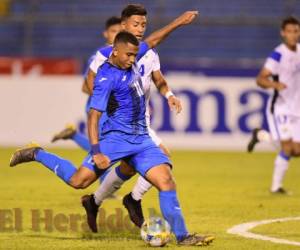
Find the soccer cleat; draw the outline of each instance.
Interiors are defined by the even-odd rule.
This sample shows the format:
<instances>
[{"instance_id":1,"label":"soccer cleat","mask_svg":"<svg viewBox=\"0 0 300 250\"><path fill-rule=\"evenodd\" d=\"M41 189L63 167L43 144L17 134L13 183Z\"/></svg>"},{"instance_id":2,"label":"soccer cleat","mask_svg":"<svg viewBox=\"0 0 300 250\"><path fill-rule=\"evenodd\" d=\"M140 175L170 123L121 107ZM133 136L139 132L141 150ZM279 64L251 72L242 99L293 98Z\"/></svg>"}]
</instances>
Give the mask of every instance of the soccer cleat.
<instances>
[{"instance_id":1,"label":"soccer cleat","mask_svg":"<svg viewBox=\"0 0 300 250\"><path fill-rule=\"evenodd\" d=\"M249 143L248 142L247 150L250 154L254 149L255 145L259 142L258 137L258 132L262 129L257 128L253 130L252 133L251 139Z\"/></svg>"},{"instance_id":2,"label":"soccer cleat","mask_svg":"<svg viewBox=\"0 0 300 250\"><path fill-rule=\"evenodd\" d=\"M184 239L178 242L178 245L187 246L206 246L210 244L215 238L214 236L210 235L205 235L203 236L195 234L188 234Z\"/></svg>"},{"instance_id":3,"label":"soccer cleat","mask_svg":"<svg viewBox=\"0 0 300 250\"><path fill-rule=\"evenodd\" d=\"M271 191L272 194L276 194L287 195L292 195L292 192L288 191L285 189L281 187L276 190L274 191Z\"/></svg>"},{"instance_id":4,"label":"soccer cleat","mask_svg":"<svg viewBox=\"0 0 300 250\"><path fill-rule=\"evenodd\" d=\"M87 217L87 221L88 225L92 232L96 233L98 231L97 228L97 218L98 210L99 206L95 203L95 200L93 194L89 195L86 195L82 196L81 201L82 205L85 209Z\"/></svg>"},{"instance_id":5,"label":"soccer cleat","mask_svg":"<svg viewBox=\"0 0 300 250\"><path fill-rule=\"evenodd\" d=\"M34 143L30 143L23 148L17 150L12 156L10 160L10 167L13 167L17 165L22 163L34 161L35 159L35 155L36 151L42 149L38 144Z\"/></svg>"},{"instance_id":6,"label":"soccer cleat","mask_svg":"<svg viewBox=\"0 0 300 250\"><path fill-rule=\"evenodd\" d=\"M76 129L75 125L71 124L69 125L67 125L66 128L59 132L60 133L55 134L51 141L52 143L58 140L64 139L63 140L71 139L74 135L76 133Z\"/></svg>"},{"instance_id":7,"label":"soccer cleat","mask_svg":"<svg viewBox=\"0 0 300 250\"><path fill-rule=\"evenodd\" d=\"M127 210L131 220L137 227L141 228L141 227L144 222L144 218L142 209L141 204L141 200L137 201L133 199L131 193L128 194L123 197L123 204Z\"/></svg>"}]
</instances>

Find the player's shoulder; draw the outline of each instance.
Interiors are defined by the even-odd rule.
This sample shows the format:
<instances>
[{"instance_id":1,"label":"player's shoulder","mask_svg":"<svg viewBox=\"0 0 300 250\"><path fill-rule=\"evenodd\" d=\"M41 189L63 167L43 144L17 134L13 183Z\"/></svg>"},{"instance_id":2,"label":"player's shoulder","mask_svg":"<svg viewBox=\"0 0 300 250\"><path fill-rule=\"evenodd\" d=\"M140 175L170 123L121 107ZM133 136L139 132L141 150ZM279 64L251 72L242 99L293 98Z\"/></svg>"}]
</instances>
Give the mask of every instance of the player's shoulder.
<instances>
[{"instance_id":1,"label":"player's shoulder","mask_svg":"<svg viewBox=\"0 0 300 250\"><path fill-rule=\"evenodd\" d=\"M150 48L140 60L147 60L152 61L154 58L159 56L156 50L152 48L151 50Z\"/></svg>"},{"instance_id":2,"label":"player's shoulder","mask_svg":"<svg viewBox=\"0 0 300 250\"><path fill-rule=\"evenodd\" d=\"M273 49L273 51L269 54L269 58L273 59L275 61L280 62L282 57L283 56L285 52L285 48L284 44L281 44L279 45Z\"/></svg>"},{"instance_id":3,"label":"player's shoulder","mask_svg":"<svg viewBox=\"0 0 300 250\"><path fill-rule=\"evenodd\" d=\"M112 46L108 45L110 46L101 47L97 50L97 54L103 57L108 58L110 55L112 51Z\"/></svg>"},{"instance_id":4,"label":"player's shoulder","mask_svg":"<svg viewBox=\"0 0 300 250\"><path fill-rule=\"evenodd\" d=\"M96 81L100 79L102 79L109 80L109 81L113 80L116 73L116 71L114 67L107 61L106 61L101 65L99 66L97 72L96 77Z\"/></svg>"}]
</instances>

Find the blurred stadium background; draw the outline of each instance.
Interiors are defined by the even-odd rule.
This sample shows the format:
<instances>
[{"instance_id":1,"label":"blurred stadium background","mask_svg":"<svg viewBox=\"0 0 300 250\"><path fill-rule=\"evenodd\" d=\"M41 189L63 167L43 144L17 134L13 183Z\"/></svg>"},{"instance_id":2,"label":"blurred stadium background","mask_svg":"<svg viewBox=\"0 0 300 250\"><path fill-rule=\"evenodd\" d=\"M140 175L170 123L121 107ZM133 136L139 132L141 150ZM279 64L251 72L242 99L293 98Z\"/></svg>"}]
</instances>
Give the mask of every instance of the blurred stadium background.
<instances>
[{"instance_id":1,"label":"blurred stadium background","mask_svg":"<svg viewBox=\"0 0 300 250\"><path fill-rule=\"evenodd\" d=\"M173 149L172 158L182 208L191 231L216 234L217 238L211 249L248 249L273 250L296 249L300 247L247 239L225 233L230 227L245 222L275 218L299 216L299 174L298 161L292 161L286 180L287 188L295 192L293 196L273 196L268 192L271 178L274 156L273 145L258 145L260 150L273 150L250 155L243 152L226 152L231 151L244 151L252 129L256 127L267 127L264 112L269 92L260 90L255 84L255 77L267 56L280 41L279 28L281 19L288 15L300 16L300 0L151 0L139 0L148 10L148 34L166 24L186 10L196 9L200 11L200 16L193 24L176 30L157 49L160 56L162 69L171 87L182 101L184 109L182 114L176 116L170 112L165 99L159 96L153 87L152 105L153 109L152 126L163 139L166 145ZM67 186L46 169L33 162L11 170L8 166L9 158L15 149L33 140L48 148L53 133L62 129L66 123L73 122L84 133L86 117L84 109L86 96L80 91L87 58L105 43L102 37L105 19L116 14L130 1L107 0L0 0L0 205L0 213L4 209L21 208L24 215L23 232L4 230L0 220L0 249L107 249L145 249L144 244L137 233L123 232L100 233L94 236L72 232L45 231L41 221L41 232L31 231L30 209L40 209L42 217L44 208L67 215L75 213L84 214L80 204L80 196L94 191L98 183L85 190L74 190ZM300 223L295 222L266 225L253 230L264 235L299 241ZM51 151L70 160L79 166L86 154L72 142L62 142L56 143ZM152 189L143 201L143 209L153 208L159 211L156 189ZM122 206L119 200L111 200L103 205L108 216L114 213L114 209ZM132 189L134 178L118 192L120 198Z\"/></svg>"},{"instance_id":2,"label":"blurred stadium background","mask_svg":"<svg viewBox=\"0 0 300 250\"><path fill-rule=\"evenodd\" d=\"M164 99L154 94L153 101L153 126L172 148L212 149L243 149L252 128L261 126L266 127L266 123L263 110L269 93L256 89L254 78L267 55L280 42L279 25L282 18L288 15L300 15L300 5L298 0L229 0L223 3L216 0L189 0L181 1L161 0L145 1L138 1L148 9L148 34L164 25L186 10L195 9L200 11L200 17L191 25L178 29L164 42L157 49L160 56L162 68L171 86L184 103L184 112L176 117L169 113ZM4 119L1 125L6 132L0 135L0 145L18 145L34 139L44 144L48 143L51 134L68 122L76 122L83 132L85 119L84 108L85 96L80 92L81 77L86 67L86 61L95 50L105 44L102 36L105 20L112 15L118 15L128 1L89 0L85 1L77 0L70 1L62 0L0 0L0 84L1 115ZM182 139L188 140L186 144L181 143ZM6 109L9 102L10 109ZM64 143L60 145L73 145Z\"/></svg>"}]
</instances>

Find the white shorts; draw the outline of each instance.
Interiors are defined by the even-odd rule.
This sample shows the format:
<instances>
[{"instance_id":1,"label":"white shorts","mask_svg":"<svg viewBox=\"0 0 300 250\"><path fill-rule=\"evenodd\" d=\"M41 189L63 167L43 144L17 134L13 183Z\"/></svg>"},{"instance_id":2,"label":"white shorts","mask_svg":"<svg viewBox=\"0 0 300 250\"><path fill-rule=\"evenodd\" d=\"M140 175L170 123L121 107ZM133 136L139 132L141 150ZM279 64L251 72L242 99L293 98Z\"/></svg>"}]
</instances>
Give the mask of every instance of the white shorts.
<instances>
[{"instance_id":1,"label":"white shorts","mask_svg":"<svg viewBox=\"0 0 300 250\"><path fill-rule=\"evenodd\" d=\"M148 129L149 135L157 146L159 146L162 142L161 138L159 137L158 136L154 130L148 126Z\"/></svg>"},{"instance_id":2,"label":"white shorts","mask_svg":"<svg viewBox=\"0 0 300 250\"><path fill-rule=\"evenodd\" d=\"M292 141L300 143L300 117L291 115L290 114L286 114L286 112L281 112L280 109L276 108L276 104L274 110L272 114L270 108L267 108L267 119L269 127L270 132L273 140L276 141L281 141L292 140Z\"/></svg>"}]
</instances>

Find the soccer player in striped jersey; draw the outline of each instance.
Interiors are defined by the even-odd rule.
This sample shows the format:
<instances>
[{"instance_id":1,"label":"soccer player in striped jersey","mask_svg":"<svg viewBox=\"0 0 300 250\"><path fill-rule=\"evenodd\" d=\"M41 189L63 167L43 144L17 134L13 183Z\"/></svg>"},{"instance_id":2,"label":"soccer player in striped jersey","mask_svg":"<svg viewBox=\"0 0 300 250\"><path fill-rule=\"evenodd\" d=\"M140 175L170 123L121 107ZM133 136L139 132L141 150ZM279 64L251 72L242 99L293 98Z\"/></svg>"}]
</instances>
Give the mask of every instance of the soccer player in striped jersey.
<instances>
[{"instance_id":1,"label":"soccer player in striped jersey","mask_svg":"<svg viewBox=\"0 0 300 250\"><path fill-rule=\"evenodd\" d=\"M283 187L283 180L289 165L289 162L291 158L300 156L300 46L299 42L300 34L300 21L294 17L287 17L282 22L280 34L284 42L276 47L267 59L262 69L257 77L257 85L266 89L274 89L274 94L269 100L266 112L270 132L260 129L255 129L248 147L248 151L252 151L256 143L262 141L268 141L279 142L280 146L280 150L275 160L273 176L271 188L271 193L279 193L286 194L287 192Z\"/></svg>"}]
</instances>

